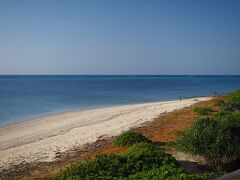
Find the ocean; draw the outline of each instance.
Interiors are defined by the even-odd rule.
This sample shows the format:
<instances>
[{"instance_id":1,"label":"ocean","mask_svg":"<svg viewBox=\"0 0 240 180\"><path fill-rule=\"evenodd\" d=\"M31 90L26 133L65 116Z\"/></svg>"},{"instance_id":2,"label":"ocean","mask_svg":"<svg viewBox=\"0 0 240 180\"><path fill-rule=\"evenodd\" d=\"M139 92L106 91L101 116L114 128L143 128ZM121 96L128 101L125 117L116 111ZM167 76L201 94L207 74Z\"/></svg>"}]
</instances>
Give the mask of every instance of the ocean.
<instances>
[{"instance_id":1,"label":"ocean","mask_svg":"<svg viewBox=\"0 0 240 180\"><path fill-rule=\"evenodd\" d=\"M18 122L32 119L47 115L63 112L84 109L136 103L153 102L183 98L188 98L198 96L210 96L218 94L224 94L240 88L240 76L166 76L162 75L156 76L98 76L94 75L90 76L75 75L67 76L63 75L59 76L41 76L33 76L15 75L9 76L2 75L0 78L0 126L4 126Z\"/></svg>"}]
</instances>

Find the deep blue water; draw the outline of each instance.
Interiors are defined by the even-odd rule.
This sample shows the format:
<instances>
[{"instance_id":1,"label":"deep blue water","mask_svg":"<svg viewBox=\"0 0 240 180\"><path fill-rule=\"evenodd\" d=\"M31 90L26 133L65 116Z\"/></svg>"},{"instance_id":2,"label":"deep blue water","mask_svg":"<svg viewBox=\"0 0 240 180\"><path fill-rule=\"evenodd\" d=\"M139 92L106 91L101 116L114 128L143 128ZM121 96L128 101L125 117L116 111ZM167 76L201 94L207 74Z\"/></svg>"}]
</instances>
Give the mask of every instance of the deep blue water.
<instances>
[{"instance_id":1,"label":"deep blue water","mask_svg":"<svg viewBox=\"0 0 240 180\"><path fill-rule=\"evenodd\" d=\"M227 93L240 88L240 76L0 76L0 126L5 126L5 125L45 115L72 110L122 104L129 104L143 102L151 102L165 100L193 97L194 96L206 96L213 95L215 91L219 94Z\"/></svg>"}]
</instances>

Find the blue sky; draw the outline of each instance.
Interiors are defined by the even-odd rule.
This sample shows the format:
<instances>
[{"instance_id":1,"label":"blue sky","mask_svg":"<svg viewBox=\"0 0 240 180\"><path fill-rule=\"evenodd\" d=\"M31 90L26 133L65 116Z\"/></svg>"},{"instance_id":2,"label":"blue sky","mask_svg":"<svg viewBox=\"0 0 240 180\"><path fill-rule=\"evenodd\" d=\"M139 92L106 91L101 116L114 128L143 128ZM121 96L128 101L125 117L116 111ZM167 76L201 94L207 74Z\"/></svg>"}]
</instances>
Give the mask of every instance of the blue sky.
<instances>
[{"instance_id":1,"label":"blue sky","mask_svg":"<svg viewBox=\"0 0 240 180\"><path fill-rule=\"evenodd\" d=\"M94 1L88 0L84 1L78 0L42 0L36 1L0 0L0 74L240 74L240 1L222 0L153 0L149 1L137 0L98 0Z\"/></svg>"}]
</instances>

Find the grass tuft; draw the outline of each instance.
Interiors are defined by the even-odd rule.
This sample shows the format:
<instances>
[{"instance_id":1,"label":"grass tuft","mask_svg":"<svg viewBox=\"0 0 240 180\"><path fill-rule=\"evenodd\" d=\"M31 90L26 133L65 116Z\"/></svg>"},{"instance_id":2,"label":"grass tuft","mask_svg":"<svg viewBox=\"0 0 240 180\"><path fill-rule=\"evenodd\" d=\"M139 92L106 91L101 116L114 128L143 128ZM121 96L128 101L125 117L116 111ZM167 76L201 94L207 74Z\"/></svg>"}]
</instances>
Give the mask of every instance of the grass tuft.
<instances>
[{"instance_id":1,"label":"grass tuft","mask_svg":"<svg viewBox=\"0 0 240 180\"><path fill-rule=\"evenodd\" d=\"M212 111L213 112L214 111L210 108L206 107L194 107L193 110L194 113L198 115L205 116L209 115Z\"/></svg>"},{"instance_id":2,"label":"grass tuft","mask_svg":"<svg viewBox=\"0 0 240 180\"><path fill-rule=\"evenodd\" d=\"M151 143L151 141L139 132L133 131L129 131L127 132L126 132L117 137L115 143L117 146L124 147L129 147L135 144L140 143Z\"/></svg>"}]
</instances>

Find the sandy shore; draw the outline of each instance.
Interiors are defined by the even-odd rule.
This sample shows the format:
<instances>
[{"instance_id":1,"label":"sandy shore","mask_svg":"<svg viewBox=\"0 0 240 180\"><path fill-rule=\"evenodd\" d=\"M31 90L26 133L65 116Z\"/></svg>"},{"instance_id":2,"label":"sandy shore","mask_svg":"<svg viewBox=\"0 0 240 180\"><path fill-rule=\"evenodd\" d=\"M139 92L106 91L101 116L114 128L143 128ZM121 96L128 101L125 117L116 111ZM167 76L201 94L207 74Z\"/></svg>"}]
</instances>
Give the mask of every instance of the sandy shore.
<instances>
[{"instance_id":1,"label":"sandy shore","mask_svg":"<svg viewBox=\"0 0 240 180\"><path fill-rule=\"evenodd\" d=\"M77 148L87 143L95 142L99 137L106 136L114 136L131 128L140 126L141 124L152 120L156 117L165 112L170 112L182 108L190 106L200 101L205 101L211 99L211 97L202 97L198 98L185 99L181 101L178 100L174 101L167 101L155 103L147 103L103 108L63 113L44 117L30 121L9 126L8 127L0 128L0 171L22 163L43 162L50 162L55 160L58 153L65 152L74 148Z\"/></svg>"}]
</instances>

